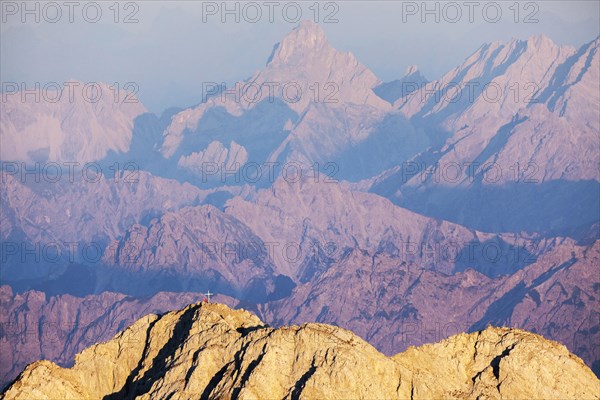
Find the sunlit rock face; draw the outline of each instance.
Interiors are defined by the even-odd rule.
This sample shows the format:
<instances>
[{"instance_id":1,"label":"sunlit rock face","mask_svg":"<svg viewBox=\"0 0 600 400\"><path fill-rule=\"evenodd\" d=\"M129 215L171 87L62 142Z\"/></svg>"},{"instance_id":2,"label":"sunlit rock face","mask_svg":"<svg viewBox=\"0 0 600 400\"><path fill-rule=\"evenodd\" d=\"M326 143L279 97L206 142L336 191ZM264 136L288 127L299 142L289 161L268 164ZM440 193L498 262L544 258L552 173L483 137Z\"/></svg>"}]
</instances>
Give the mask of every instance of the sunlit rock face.
<instances>
[{"instance_id":1,"label":"sunlit rock face","mask_svg":"<svg viewBox=\"0 0 600 400\"><path fill-rule=\"evenodd\" d=\"M525 331L491 327L477 333L456 335L439 343L411 349L388 358L349 331L337 327L316 323L272 329L247 311L231 309L221 304L198 303L171 313L145 316L109 341L90 347L77 355L75 365L67 370L47 361L39 361L28 366L3 396L7 399L55 398L126 399L175 398L278 398L313 399L378 398L395 399L466 398L530 398L565 399L598 398L600 382L578 357L571 355L564 346Z\"/></svg>"}]
</instances>

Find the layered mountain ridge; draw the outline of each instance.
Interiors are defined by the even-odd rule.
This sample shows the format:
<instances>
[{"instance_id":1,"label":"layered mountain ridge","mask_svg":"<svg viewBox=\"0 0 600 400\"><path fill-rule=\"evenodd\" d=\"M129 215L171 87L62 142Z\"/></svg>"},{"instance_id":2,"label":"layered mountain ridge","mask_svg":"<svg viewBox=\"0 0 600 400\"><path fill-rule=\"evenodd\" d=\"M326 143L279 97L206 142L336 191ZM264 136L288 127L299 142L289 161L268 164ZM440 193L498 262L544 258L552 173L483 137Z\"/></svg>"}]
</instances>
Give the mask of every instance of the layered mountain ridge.
<instances>
[{"instance_id":1,"label":"layered mountain ridge","mask_svg":"<svg viewBox=\"0 0 600 400\"><path fill-rule=\"evenodd\" d=\"M37 87L28 91L7 92L3 94L3 99L0 105L0 126L2 134L2 147L0 151L0 159L7 161L20 161L30 163L70 163L77 162L81 168L85 163L96 161L105 157L109 151L126 152L130 146L135 118L148 111L134 94L116 86L94 82L86 83L75 81L70 81L59 84L54 82L43 88Z\"/></svg>"},{"instance_id":2,"label":"layered mountain ridge","mask_svg":"<svg viewBox=\"0 0 600 400\"><path fill-rule=\"evenodd\" d=\"M292 399L345 398L427 399L432 398L493 398L599 399L600 382L584 364L561 345L525 331L491 327L473 334L460 334L435 344L415 348L388 358L349 331L321 323L272 329L247 311L231 309L221 304L198 303L170 313L145 316L107 342L95 345L78 354L74 366L67 370L47 361L39 361L28 366L3 395L3 399L57 398L121 399L164 398L288 398Z\"/></svg>"},{"instance_id":3,"label":"layered mountain ridge","mask_svg":"<svg viewBox=\"0 0 600 400\"><path fill-rule=\"evenodd\" d=\"M78 294L96 296L99 291L110 290L137 296L151 296L158 291L193 292L212 290L236 298L235 302L257 311L265 321L275 326L313 321L331 323L352 330L386 354L393 354L407 347L441 339L453 333L480 329L489 323L524 328L561 342L597 371L600 354L594 343L599 340L600 312L597 302L600 285L594 271L598 260L598 240L582 246L567 238L542 238L534 236L477 232L449 222L429 218L399 207L375 194L353 191L346 184L320 179L309 178L290 183L281 178L270 188L260 190L245 200L238 197L229 200L223 211L209 205L185 206L129 227L107 246L102 260L88 268L73 265L55 282L51 279L36 288L43 290L67 281L84 291L89 279L91 288ZM2 307L15 320L31 320L31 326L44 326L28 311L32 306L13 308L9 303ZM62 356L66 359L74 355L72 338L87 331L87 324L78 324L71 335L58 339L56 345L70 349ZM15 352L31 362L27 343L16 342ZM78 281L81 271L89 271L88 280ZM49 308L48 318L57 316L59 309ZM55 264L50 264L53 274L59 274ZM98 323L108 329L106 322L100 319Z\"/></svg>"},{"instance_id":4,"label":"layered mountain ridge","mask_svg":"<svg viewBox=\"0 0 600 400\"><path fill-rule=\"evenodd\" d=\"M20 294L16 293L8 286L2 285L0 289L0 303L2 311L0 318L0 338L2 349L0 353L0 384L2 388L22 371L26 365L37 360L47 359L66 367L72 366L75 354L94 344L108 340L141 317L149 313L161 313L182 307L202 299L202 295L195 293L172 293L160 292L146 298L136 298L118 293L105 292L101 294L78 297L66 294L55 296L48 296L38 291L30 291ZM220 294L214 298L219 302L234 306L238 302Z\"/></svg>"},{"instance_id":5,"label":"layered mountain ridge","mask_svg":"<svg viewBox=\"0 0 600 400\"><path fill-rule=\"evenodd\" d=\"M37 106L34 102L21 103L19 92L2 105L0 221L2 283L11 285L0 290L3 318L2 355L2 385L9 381L28 363L45 357L66 367L81 349L109 337L147 312L160 313L195 301L208 289L219 293L218 301L250 309L271 326L314 322L334 324L350 330L390 357L412 345L438 341L458 332L479 332L489 324L525 329L562 343L600 375L600 279L598 275L600 226L600 157L597 148L600 110L598 38L580 47L558 46L545 36L485 44L443 77L428 81L411 65L402 79L384 84L351 54L333 49L319 25L304 21L277 44L265 67L234 88L238 96L219 87L194 107L170 110L157 118L138 103L114 102L112 89L104 84L102 101L91 103L82 98ZM23 175L24 162L62 162L98 162L105 174L84 180L78 167L76 182L45 176ZM483 382L477 389L493 398L500 374L494 366L481 375L464 375ZM282 383L292 398L304 390L302 376ZM304 167L302 179L282 173L282 164ZM65 333L56 337L47 324L63 324ZM440 397L444 394L422 387L414 393ZM262 165L262 178L255 181L249 172ZM466 387L446 375L458 394ZM250 100L256 87L264 90L259 101ZM271 177L266 163L280 164ZM223 383L221 394L237 390ZM84 257L91 244L93 261ZM56 248L63 254L54 260Z\"/></svg>"}]
</instances>

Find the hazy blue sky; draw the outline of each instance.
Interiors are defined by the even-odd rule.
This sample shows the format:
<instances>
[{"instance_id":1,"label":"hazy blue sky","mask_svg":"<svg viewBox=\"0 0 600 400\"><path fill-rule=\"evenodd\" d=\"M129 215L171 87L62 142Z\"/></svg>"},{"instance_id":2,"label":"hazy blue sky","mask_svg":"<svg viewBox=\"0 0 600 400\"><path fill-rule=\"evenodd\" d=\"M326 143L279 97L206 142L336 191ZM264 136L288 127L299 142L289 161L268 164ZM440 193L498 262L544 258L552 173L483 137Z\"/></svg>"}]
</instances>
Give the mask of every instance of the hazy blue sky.
<instances>
[{"instance_id":1,"label":"hazy blue sky","mask_svg":"<svg viewBox=\"0 0 600 400\"><path fill-rule=\"evenodd\" d=\"M315 20L315 1L273 2L273 22L269 21L269 8L262 0L244 8L248 2L239 3L240 22L236 23L233 15L222 15L221 2L179 1L149 1L119 2L118 16L113 1L100 1L84 10L84 2L72 9L73 23L69 22L69 9L59 0L61 16L53 6L38 3L40 23L35 21L35 13L22 15L21 2L2 1L1 60L0 78L4 82L63 82L70 79L83 81L136 82L139 86L139 97L149 109L157 113L169 106L186 106L200 101L202 81L232 82L246 78L265 64L274 44L296 25L296 3L301 7L302 19ZM464 1L438 3L440 22L435 21L436 13L424 15L420 2L392 1L339 1L318 3L319 20L334 47L352 52L384 81L399 78L409 64L417 64L428 79L434 79L461 62L484 42L524 38L542 32L558 43L578 46L599 36L599 1L523 1L473 2L473 20L469 21L469 8ZM256 4L263 14L255 24L247 19L255 18ZM337 22L324 22L325 17L332 13ZM123 23L129 14L139 22ZM102 13L96 23L92 23L98 10ZM28 2L28 8L35 10L35 2ZM434 9L436 2L429 2L426 7ZM228 7L236 7L235 2L229 2ZM219 8L214 16L209 12ZM518 8L518 23L514 19Z\"/></svg>"}]
</instances>

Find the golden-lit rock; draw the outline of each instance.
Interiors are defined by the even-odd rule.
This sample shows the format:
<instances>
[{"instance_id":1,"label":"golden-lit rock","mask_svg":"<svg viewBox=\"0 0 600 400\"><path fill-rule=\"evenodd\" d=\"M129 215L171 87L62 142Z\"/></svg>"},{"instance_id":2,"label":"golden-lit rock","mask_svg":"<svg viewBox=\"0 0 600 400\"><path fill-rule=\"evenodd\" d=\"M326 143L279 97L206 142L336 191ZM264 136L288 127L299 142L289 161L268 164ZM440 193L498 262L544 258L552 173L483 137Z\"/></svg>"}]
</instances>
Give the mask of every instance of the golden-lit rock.
<instances>
[{"instance_id":1,"label":"golden-lit rock","mask_svg":"<svg viewBox=\"0 0 600 400\"><path fill-rule=\"evenodd\" d=\"M218 303L199 303L171 313L145 316L107 342L91 346L77 355L73 368L62 368L48 361L39 361L29 365L3 396L4 399L199 399L410 399L452 398L461 399L514 399L518 398L571 399L600 399L600 382L586 365L562 345L521 330L491 327L481 332L455 335L439 343L409 349L393 357L387 357L351 332L334 326L313 323L272 329L246 310L235 310Z\"/></svg>"}]
</instances>

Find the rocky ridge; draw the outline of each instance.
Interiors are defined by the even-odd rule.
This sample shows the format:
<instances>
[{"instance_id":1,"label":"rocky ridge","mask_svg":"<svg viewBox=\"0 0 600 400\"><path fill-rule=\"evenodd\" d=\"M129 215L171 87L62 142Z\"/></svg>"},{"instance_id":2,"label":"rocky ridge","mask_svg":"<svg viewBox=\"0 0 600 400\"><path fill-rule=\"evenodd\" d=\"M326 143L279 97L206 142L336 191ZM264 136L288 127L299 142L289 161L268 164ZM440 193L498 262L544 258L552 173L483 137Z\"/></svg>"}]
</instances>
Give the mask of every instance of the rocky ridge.
<instances>
[{"instance_id":1,"label":"rocky ridge","mask_svg":"<svg viewBox=\"0 0 600 400\"><path fill-rule=\"evenodd\" d=\"M196 293L171 293L161 292L146 298L135 298L118 293L105 292L101 294L78 297L68 295L48 296L38 291L28 291L24 293L14 293L8 285L0 286L0 389L15 378L29 363L42 359L51 360L61 366L71 366L75 354L96 343L108 340L141 317L149 313L160 313L181 308L188 304L201 300L204 295ZM234 307L238 301L219 294L213 299Z\"/></svg>"},{"instance_id":2,"label":"rocky ridge","mask_svg":"<svg viewBox=\"0 0 600 400\"><path fill-rule=\"evenodd\" d=\"M332 326L314 323L273 329L245 310L233 310L221 304L196 303L181 310L161 315L148 314L107 342L91 346L77 355L75 364L71 369L62 368L48 361L39 361L29 365L4 394L2 399L61 398L116 399L143 399L160 398L179 399L196 398L215 399L219 398L262 399L280 398L299 399L327 398L331 399L354 398L418 399L441 398L466 399L536 398L553 399L599 399L600 382L583 362L561 345L525 331L493 327L471 334L458 334L439 343L412 349L388 358L349 331Z\"/></svg>"}]
</instances>

